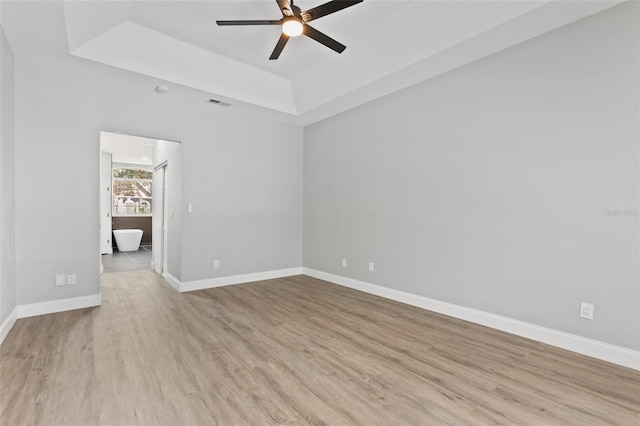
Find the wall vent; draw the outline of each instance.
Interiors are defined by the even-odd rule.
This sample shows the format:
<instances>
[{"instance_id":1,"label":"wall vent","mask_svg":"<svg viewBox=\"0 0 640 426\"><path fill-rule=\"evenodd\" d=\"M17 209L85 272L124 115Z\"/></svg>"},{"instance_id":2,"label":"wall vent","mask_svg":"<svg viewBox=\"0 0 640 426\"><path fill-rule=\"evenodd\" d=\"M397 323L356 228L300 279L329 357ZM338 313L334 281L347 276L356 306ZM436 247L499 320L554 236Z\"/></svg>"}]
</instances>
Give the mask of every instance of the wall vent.
<instances>
[{"instance_id":1,"label":"wall vent","mask_svg":"<svg viewBox=\"0 0 640 426\"><path fill-rule=\"evenodd\" d=\"M207 102L209 103L225 107L229 107L231 104L228 103L220 100L215 99L211 99Z\"/></svg>"}]
</instances>

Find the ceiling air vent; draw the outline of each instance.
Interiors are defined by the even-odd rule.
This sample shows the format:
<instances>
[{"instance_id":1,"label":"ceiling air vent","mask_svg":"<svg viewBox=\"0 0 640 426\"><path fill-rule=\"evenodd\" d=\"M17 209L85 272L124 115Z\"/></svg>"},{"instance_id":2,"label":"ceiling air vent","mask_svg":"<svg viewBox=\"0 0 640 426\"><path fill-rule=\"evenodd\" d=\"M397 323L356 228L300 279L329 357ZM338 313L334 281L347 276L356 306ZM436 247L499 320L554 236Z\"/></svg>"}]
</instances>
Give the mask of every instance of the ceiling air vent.
<instances>
[{"instance_id":1,"label":"ceiling air vent","mask_svg":"<svg viewBox=\"0 0 640 426\"><path fill-rule=\"evenodd\" d=\"M208 102L208 103L218 105L224 107L228 107L231 105L228 103L220 100L214 99L210 99Z\"/></svg>"}]
</instances>

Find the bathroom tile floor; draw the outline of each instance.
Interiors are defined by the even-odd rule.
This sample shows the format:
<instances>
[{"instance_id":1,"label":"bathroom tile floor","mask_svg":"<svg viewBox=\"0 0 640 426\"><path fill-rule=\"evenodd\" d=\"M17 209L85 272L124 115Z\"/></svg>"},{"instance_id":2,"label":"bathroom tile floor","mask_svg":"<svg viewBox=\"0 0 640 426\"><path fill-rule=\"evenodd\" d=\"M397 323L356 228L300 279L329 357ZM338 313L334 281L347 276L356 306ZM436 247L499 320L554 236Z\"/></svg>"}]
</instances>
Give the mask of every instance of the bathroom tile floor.
<instances>
[{"instance_id":1,"label":"bathroom tile floor","mask_svg":"<svg viewBox=\"0 0 640 426\"><path fill-rule=\"evenodd\" d=\"M104 272L115 272L151 269L152 259L152 247L149 245L141 245L138 251L125 252L121 252L114 248L113 254L106 254L102 255L102 263L104 268Z\"/></svg>"}]
</instances>

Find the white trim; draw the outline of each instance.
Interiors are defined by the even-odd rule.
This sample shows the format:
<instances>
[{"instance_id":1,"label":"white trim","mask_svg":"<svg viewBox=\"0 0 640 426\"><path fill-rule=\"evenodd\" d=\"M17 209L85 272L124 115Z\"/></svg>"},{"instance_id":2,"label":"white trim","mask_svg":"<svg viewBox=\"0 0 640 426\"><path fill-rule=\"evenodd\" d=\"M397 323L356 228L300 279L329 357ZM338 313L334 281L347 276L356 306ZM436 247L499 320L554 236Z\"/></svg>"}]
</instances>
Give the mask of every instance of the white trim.
<instances>
[{"instance_id":1,"label":"white trim","mask_svg":"<svg viewBox=\"0 0 640 426\"><path fill-rule=\"evenodd\" d=\"M71 298L54 300L17 306L17 318L23 318L48 314L72 310L98 306L101 306L101 293L91 295Z\"/></svg>"},{"instance_id":2,"label":"white trim","mask_svg":"<svg viewBox=\"0 0 640 426\"><path fill-rule=\"evenodd\" d=\"M165 279L176 291L180 292L181 284L181 282L176 278L174 276L167 272L166 272L162 274Z\"/></svg>"},{"instance_id":3,"label":"white trim","mask_svg":"<svg viewBox=\"0 0 640 426\"><path fill-rule=\"evenodd\" d=\"M354 289L425 309L496 329L589 356L634 369L640 370L640 352L630 349L556 330L474 309L437 300L353 279L304 267L303 274Z\"/></svg>"},{"instance_id":4,"label":"white trim","mask_svg":"<svg viewBox=\"0 0 640 426\"><path fill-rule=\"evenodd\" d=\"M18 317L18 311L17 307L15 307L8 316L3 322L0 326L0 344L2 343L12 328L16 321Z\"/></svg>"},{"instance_id":5,"label":"white trim","mask_svg":"<svg viewBox=\"0 0 640 426\"><path fill-rule=\"evenodd\" d=\"M211 288L252 282L264 280L280 278L297 275L303 274L303 267L297 267L293 268L268 271L238 275L183 282L180 282L173 277L170 278L176 281L178 287L173 283L169 283L180 292L185 292ZM166 281L169 281L168 276Z\"/></svg>"},{"instance_id":6,"label":"white trim","mask_svg":"<svg viewBox=\"0 0 640 426\"><path fill-rule=\"evenodd\" d=\"M164 161L153 167L153 171L157 171L162 168L168 165L168 160L164 160Z\"/></svg>"}]
</instances>

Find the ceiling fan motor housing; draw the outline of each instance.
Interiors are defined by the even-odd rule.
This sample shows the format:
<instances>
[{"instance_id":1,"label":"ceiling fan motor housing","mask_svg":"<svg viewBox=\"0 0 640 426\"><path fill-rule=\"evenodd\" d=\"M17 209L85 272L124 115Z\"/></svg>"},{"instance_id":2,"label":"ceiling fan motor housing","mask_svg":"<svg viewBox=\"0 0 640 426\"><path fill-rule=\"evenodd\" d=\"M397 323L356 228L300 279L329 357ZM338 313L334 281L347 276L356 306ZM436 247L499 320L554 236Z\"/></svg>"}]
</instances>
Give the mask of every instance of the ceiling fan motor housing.
<instances>
[{"instance_id":1,"label":"ceiling fan motor housing","mask_svg":"<svg viewBox=\"0 0 640 426\"><path fill-rule=\"evenodd\" d=\"M308 10L303 11L298 7L293 4L293 0L276 0L282 14L283 18L279 20L236 20L232 21L224 20L215 21L221 26L242 25L281 25L282 29L282 33L269 59L273 60L277 59L280 55L290 37L294 37L303 34L322 44L338 53L342 53L347 47L307 24L311 21L362 2L365 0L333 0Z\"/></svg>"}]
</instances>

